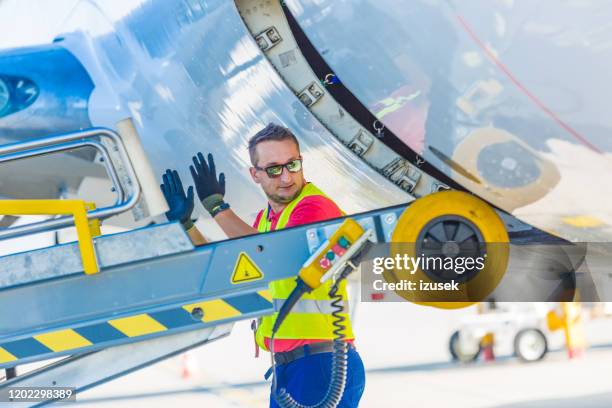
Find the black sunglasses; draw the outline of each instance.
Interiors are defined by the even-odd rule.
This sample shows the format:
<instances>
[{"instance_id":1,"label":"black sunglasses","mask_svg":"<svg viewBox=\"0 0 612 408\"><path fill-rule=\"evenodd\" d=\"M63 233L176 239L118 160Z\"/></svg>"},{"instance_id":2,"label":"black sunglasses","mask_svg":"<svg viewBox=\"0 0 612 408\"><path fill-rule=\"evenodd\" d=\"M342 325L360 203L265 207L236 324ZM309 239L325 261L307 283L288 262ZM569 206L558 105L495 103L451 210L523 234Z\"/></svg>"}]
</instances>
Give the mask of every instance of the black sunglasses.
<instances>
[{"instance_id":1,"label":"black sunglasses","mask_svg":"<svg viewBox=\"0 0 612 408\"><path fill-rule=\"evenodd\" d=\"M263 168L257 166L253 166L258 170L264 170L268 176L268 177L272 178L276 178L282 175L283 168L287 168L288 172L294 173L299 172L302 168L302 159L295 159L284 164L273 165Z\"/></svg>"}]
</instances>

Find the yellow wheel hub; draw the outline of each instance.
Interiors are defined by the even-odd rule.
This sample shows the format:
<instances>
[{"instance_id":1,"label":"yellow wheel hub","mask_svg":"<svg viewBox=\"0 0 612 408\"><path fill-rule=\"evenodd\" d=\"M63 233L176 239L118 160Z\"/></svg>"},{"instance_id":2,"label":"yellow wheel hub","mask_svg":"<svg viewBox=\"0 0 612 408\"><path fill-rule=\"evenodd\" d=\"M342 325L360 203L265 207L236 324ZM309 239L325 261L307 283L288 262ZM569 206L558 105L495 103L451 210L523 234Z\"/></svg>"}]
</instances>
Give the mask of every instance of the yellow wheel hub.
<instances>
[{"instance_id":1,"label":"yellow wheel hub","mask_svg":"<svg viewBox=\"0 0 612 408\"><path fill-rule=\"evenodd\" d=\"M441 268L439 263L420 264L428 267L409 270L397 268L383 272L384 279L391 284L406 281L414 282L412 290L396 290L396 293L405 299L415 303L448 309L462 308L483 300L496 288L505 273L509 256L508 236L503 222L494 210L485 202L470 194L458 191L444 191L422 197L407 207L399 219L392 236L391 257L433 258L438 257L440 261L454 262L452 269ZM431 290L433 285L455 282L456 290ZM468 261L472 268L458 267L460 260L463 264L469 258L476 259L477 264Z\"/></svg>"}]
</instances>

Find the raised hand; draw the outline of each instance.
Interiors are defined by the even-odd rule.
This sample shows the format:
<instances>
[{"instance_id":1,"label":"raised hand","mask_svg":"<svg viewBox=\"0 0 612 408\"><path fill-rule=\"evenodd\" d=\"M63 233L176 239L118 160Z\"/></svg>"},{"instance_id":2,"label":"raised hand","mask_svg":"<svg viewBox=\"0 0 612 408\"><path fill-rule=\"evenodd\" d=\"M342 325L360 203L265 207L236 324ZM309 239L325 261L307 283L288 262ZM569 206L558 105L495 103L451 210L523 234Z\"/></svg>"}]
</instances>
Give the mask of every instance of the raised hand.
<instances>
[{"instance_id":1,"label":"raised hand","mask_svg":"<svg viewBox=\"0 0 612 408\"><path fill-rule=\"evenodd\" d=\"M192 185L189 187L186 195L183 187L182 182L176 170L167 169L162 178L163 182L160 187L170 208L166 215L169 221L180 221L186 229L189 229L193 224L191 220L191 215L194 208L194 193Z\"/></svg>"},{"instance_id":2,"label":"raised hand","mask_svg":"<svg viewBox=\"0 0 612 408\"><path fill-rule=\"evenodd\" d=\"M217 178L215 165L213 155L208 153L208 163L200 151L193 158L193 165L190 166L191 173L198 196L206 210L210 213L223 202L223 198L225 193L225 177L224 173L220 173L218 178Z\"/></svg>"}]
</instances>

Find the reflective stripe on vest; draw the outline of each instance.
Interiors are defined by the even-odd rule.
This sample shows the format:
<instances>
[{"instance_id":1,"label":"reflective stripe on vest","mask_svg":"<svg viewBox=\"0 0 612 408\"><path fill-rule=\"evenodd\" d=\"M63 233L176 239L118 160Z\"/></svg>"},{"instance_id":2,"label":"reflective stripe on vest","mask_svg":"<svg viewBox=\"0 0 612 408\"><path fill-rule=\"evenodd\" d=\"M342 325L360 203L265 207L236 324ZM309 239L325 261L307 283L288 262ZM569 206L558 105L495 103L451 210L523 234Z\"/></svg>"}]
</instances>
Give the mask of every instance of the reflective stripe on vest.
<instances>
[{"instance_id":1,"label":"reflective stripe on vest","mask_svg":"<svg viewBox=\"0 0 612 408\"><path fill-rule=\"evenodd\" d=\"M323 300L301 299L291 308L291 313L318 313L331 314L338 309L332 304L333 300ZM275 312L279 312L286 299L273 299L273 304ZM340 303L343 308L343 313L349 313L349 307L347 299Z\"/></svg>"},{"instance_id":2,"label":"reflective stripe on vest","mask_svg":"<svg viewBox=\"0 0 612 408\"><path fill-rule=\"evenodd\" d=\"M334 300L329 297L328 293L331 287L331 281L329 281L310 293L304 294L291 311L275 335L275 339L335 339L333 324L334 318L331 313L335 310L330 303ZM271 282L269 286L276 312L270 316L264 316L256 334L256 339L261 348L267 349L264 342L264 338L270 338L272 334L272 328L276 319L281 305L289 296L295 287L295 278L289 278L279 281ZM280 215L275 228L277 230L285 228L293 211L300 201L309 196L327 196L311 183L304 186L301 193L285 207ZM344 309L340 316L344 317L346 328L344 332L347 339L354 339L348 312L348 300L345 280L339 286L338 294L342 296ZM257 226L258 232L267 232L272 230L268 212L269 205L262 213Z\"/></svg>"}]
</instances>

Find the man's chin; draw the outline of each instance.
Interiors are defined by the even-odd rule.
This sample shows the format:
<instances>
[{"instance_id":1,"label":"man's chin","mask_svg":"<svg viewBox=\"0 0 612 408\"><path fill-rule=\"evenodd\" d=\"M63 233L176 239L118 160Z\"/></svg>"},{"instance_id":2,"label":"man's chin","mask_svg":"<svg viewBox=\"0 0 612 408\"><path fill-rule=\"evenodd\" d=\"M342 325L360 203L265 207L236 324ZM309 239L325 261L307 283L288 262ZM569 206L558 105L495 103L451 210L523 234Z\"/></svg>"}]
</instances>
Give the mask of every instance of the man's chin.
<instances>
[{"instance_id":1,"label":"man's chin","mask_svg":"<svg viewBox=\"0 0 612 408\"><path fill-rule=\"evenodd\" d=\"M300 192L299 190L290 195L284 195L286 194L281 195L279 194L267 195L270 200L279 204L287 204L294 200L299 194Z\"/></svg>"}]
</instances>

